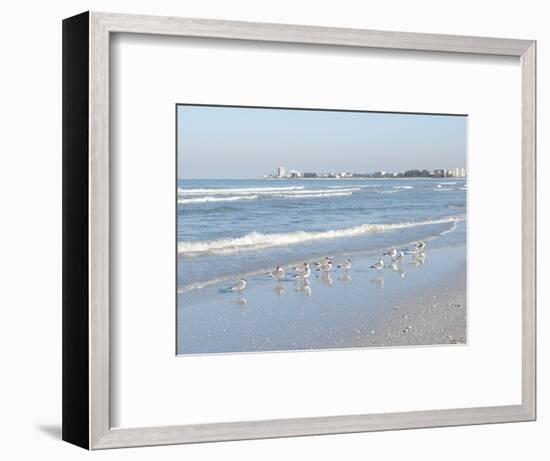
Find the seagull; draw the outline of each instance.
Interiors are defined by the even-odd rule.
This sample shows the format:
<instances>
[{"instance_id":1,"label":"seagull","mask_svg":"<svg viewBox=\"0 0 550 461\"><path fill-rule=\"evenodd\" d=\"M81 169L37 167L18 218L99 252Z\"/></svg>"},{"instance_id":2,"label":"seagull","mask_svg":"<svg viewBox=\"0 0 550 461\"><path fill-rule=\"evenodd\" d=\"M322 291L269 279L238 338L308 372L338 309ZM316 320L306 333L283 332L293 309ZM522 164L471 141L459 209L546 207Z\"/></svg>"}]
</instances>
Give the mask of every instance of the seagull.
<instances>
[{"instance_id":1,"label":"seagull","mask_svg":"<svg viewBox=\"0 0 550 461\"><path fill-rule=\"evenodd\" d=\"M285 274L285 270L280 266L276 266L276 270L268 274L273 278L275 278L279 280L279 281L283 278Z\"/></svg>"},{"instance_id":2,"label":"seagull","mask_svg":"<svg viewBox=\"0 0 550 461\"><path fill-rule=\"evenodd\" d=\"M311 272L310 269L309 265L306 261L304 264L304 268L300 270L298 270L298 273L293 276L294 278L305 279L309 278Z\"/></svg>"},{"instance_id":3,"label":"seagull","mask_svg":"<svg viewBox=\"0 0 550 461\"><path fill-rule=\"evenodd\" d=\"M304 262L302 266L297 266L293 268L296 271L301 272L305 272L307 268L308 270L309 268L309 264L306 260L306 262Z\"/></svg>"},{"instance_id":4,"label":"seagull","mask_svg":"<svg viewBox=\"0 0 550 461\"><path fill-rule=\"evenodd\" d=\"M383 256L387 256L391 259L395 258L397 254L397 250L394 248L389 251L383 254Z\"/></svg>"},{"instance_id":5,"label":"seagull","mask_svg":"<svg viewBox=\"0 0 550 461\"><path fill-rule=\"evenodd\" d=\"M352 264L352 263L351 259L348 258L343 262L336 267L341 268L347 271L348 270L351 268Z\"/></svg>"},{"instance_id":6,"label":"seagull","mask_svg":"<svg viewBox=\"0 0 550 461\"><path fill-rule=\"evenodd\" d=\"M329 259L325 263L319 266L316 270L319 271L327 272L331 271L332 267L332 262L329 257Z\"/></svg>"},{"instance_id":7,"label":"seagull","mask_svg":"<svg viewBox=\"0 0 550 461\"><path fill-rule=\"evenodd\" d=\"M307 261L302 264L302 265L295 266L294 265L293 270L300 272L306 271L305 270L305 268L309 265Z\"/></svg>"},{"instance_id":8,"label":"seagull","mask_svg":"<svg viewBox=\"0 0 550 461\"><path fill-rule=\"evenodd\" d=\"M245 288L247 283L246 280L242 279L239 282L231 287L230 288L231 291L241 291Z\"/></svg>"},{"instance_id":9,"label":"seagull","mask_svg":"<svg viewBox=\"0 0 550 461\"><path fill-rule=\"evenodd\" d=\"M423 251L425 249L426 245L427 244L423 241L418 241L415 246L419 251Z\"/></svg>"},{"instance_id":10,"label":"seagull","mask_svg":"<svg viewBox=\"0 0 550 461\"><path fill-rule=\"evenodd\" d=\"M318 267L325 265L329 262L330 262L330 258L327 256L326 256L320 261L318 261L314 262L315 266L319 266Z\"/></svg>"},{"instance_id":11,"label":"seagull","mask_svg":"<svg viewBox=\"0 0 550 461\"><path fill-rule=\"evenodd\" d=\"M408 249L410 248L405 249L405 252L406 254L417 255L422 251L415 246L414 245L413 249Z\"/></svg>"},{"instance_id":12,"label":"seagull","mask_svg":"<svg viewBox=\"0 0 550 461\"><path fill-rule=\"evenodd\" d=\"M381 258L378 262L370 266L370 268L376 269L377 271L381 271L384 267L384 260L382 259Z\"/></svg>"},{"instance_id":13,"label":"seagull","mask_svg":"<svg viewBox=\"0 0 550 461\"><path fill-rule=\"evenodd\" d=\"M404 257L404 252L402 251L400 251L399 254L392 259L392 262L400 262Z\"/></svg>"}]
</instances>

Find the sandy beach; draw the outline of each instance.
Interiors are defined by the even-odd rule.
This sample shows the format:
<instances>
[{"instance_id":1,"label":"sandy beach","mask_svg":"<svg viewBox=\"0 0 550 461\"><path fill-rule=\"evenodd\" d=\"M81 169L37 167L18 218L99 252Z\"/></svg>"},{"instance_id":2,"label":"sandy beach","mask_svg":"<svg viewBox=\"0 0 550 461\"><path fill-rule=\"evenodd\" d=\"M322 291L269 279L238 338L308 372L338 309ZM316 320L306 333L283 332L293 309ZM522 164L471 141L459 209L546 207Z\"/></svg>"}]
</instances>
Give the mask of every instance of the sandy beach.
<instances>
[{"instance_id":1,"label":"sandy beach","mask_svg":"<svg viewBox=\"0 0 550 461\"><path fill-rule=\"evenodd\" d=\"M330 273L313 271L307 283L296 281L288 274L279 282L264 274L258 274L247 278L247 288L240 293L224 291L229 282L223 282L178 295L178 353L190 354L327 349L358 347L382 347L463 344L467 342L466 270L466 224L462 221L456 230L428 241L423 259L409 255L396 267L387 265L381 272L368 267L379 258L379 253L369 252L346 255L331 255L338 264L346 257L352 257L353 265L349 271L334 268Z\"/></svg>"}]
</instances>

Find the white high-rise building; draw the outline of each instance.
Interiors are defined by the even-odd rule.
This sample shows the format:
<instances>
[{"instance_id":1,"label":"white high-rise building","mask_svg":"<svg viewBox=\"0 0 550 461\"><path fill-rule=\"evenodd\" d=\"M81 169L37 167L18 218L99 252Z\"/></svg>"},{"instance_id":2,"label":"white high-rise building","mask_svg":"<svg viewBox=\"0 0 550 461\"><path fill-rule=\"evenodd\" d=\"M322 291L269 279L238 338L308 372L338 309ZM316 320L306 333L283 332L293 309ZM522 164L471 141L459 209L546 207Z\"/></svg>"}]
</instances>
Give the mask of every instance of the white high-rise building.
<instances>
[{"instance_id":1,"label":"white high-rise building","mask_svg":"<svg viewBox=\"0 0 550 461\"><path fill-rule=\"evenodd\" d=\"M467 172L466 168L462 167L458 167L447 170L447 177L460 178L466 178L467 174Z\"/></svg>"},{"instance_id":2,"label":"white high-rise building","mask_svg":"<svg viewBox=\"0 0 550 461\"><path fill-rule=\"evenodd\" d=\"M286 170L284 166L280 166L278 169L278 177L286 177Z\"/></svg>"}]
</instances>

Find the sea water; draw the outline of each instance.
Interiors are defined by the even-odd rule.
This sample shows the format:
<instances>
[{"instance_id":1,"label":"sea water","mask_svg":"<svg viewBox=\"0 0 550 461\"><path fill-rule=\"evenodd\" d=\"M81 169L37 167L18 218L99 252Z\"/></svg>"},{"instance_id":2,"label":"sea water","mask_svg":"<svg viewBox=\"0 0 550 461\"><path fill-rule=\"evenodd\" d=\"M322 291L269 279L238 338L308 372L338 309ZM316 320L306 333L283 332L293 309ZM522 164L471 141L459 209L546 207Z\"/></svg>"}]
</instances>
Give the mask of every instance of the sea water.
<instances>
[{"instance_id":1,"label":"sea water","mask_svg":"<svg viewBox=\"0 0 550 461\"><path fill-rule=\"evenodd\" d=\"M416 179L313 179L177 180L177 269L178 293L186 293L217 284L234 283L240 279L273 270L277 265L286 266L321 257L380 251L397 246L405 246L417 240L424 240L450 233L466 218L467 196L467 180L455 178L420 178ZM457 233L457 238L464 238L465 233Z\"/></svg>"}]
</instances>

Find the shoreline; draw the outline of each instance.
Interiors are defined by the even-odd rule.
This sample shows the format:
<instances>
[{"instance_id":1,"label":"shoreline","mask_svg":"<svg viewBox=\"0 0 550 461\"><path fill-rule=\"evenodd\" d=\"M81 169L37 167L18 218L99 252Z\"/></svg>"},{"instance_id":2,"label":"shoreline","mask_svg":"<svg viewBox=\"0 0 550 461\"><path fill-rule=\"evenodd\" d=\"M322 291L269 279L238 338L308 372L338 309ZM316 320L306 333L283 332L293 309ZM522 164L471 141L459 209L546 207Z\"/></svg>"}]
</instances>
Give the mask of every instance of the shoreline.
<instances>
[{"instance_id":1,"label":"shoreline","mask_svg":"<svg viewBox=\"0 0 550 461\"><path fill-rule=\"evenodd\" d=\"M178 354L199 354L265 352L338 349L342 348L461 344L467 343L466 268L466 242L449 242L442 236L428 242L425 260L420 264L409 255L396 270L387 267L379 273L368 268L375 260L372 254L354 255L351 271L334 270L327 274L313 271L307 284L300 284L288 279L278 282L264 275L255 277L242 293L222 292L220 283L192 292L178 293Z\"/></svg>"}]
</instances>

